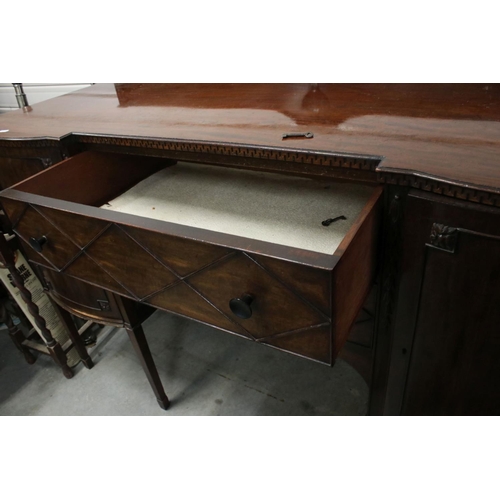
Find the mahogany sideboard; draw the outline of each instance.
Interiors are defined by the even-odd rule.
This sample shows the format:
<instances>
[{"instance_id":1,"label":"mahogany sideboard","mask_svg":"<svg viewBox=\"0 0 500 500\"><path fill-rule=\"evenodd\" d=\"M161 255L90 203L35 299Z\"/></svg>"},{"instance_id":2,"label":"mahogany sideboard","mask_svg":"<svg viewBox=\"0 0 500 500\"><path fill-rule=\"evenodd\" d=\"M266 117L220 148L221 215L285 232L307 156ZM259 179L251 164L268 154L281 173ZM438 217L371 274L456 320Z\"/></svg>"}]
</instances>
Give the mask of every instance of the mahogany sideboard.
<instances>
[{"instance_id":1,"label":"mahogany sideboard","mask_svg":"<svg viewBox=\"0 0 500 500\"><path fill-rule=\"evenodd\" d=\"M500 410L500 167L500 85L344 84L100 84L0 117L0 201L14 232L19 236L28 259L36 265L56 301L69 280L80 283L77 301L84 302L87 287L101 291L101 299L95 299L95 315L109 316L109 296L182 315L251 340L332 366L340 355L360 371L370 385L369 414L442 415L498 414ZM358 342L356 322L370 296L375 296L373 329L367 342ZM176 209L162 205L161 196L179 202ZM190 207L197 204L198 212L189 216Z\"/></svg>"}]
</instances>

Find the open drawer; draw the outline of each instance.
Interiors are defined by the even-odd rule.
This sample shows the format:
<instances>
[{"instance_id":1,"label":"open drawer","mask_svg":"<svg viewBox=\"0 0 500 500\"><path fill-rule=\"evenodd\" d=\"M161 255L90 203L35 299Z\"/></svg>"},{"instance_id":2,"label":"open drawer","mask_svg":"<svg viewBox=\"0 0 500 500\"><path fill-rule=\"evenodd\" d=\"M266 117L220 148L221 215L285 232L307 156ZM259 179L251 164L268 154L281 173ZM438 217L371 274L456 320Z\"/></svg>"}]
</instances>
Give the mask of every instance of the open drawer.
<instances>
[{"instance_id":1,"label":"open drawer","mask_svg":"<svg viewBox=\"0 0 500 500\"><path fill-rule=\"evenodd\" d=\"M376 270L382 188L327 180L316 180L216 166L179 163L164 159L94 152L85 152L62 162L0 193L1 203L32 262L110 291L292 353L332 365L372 285ZM322 221L345 216L325 227Z\"/></svg>"}]
</instances>

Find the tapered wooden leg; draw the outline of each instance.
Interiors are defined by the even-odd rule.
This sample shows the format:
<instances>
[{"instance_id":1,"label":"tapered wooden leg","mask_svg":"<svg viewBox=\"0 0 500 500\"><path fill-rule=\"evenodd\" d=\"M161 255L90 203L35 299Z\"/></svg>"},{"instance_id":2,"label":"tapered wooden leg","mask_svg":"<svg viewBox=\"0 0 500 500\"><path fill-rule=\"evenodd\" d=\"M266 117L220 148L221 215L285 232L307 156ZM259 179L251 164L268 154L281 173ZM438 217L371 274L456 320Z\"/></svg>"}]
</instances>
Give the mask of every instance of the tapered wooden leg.
<instances>
[{"instance_id":1,"label":"tapered wooden leg","mask_svg":"<svg viewBox=\"0 0 500 500\"><path fill-rule=\"evenodd\" d=\"M142 366L159 404L161 408L165 410L169 407L170 403L165 393L160 379L152 356L143 330L141 326L137 326L134 328L126 328L128 334L131 342L140 360Z\"/></svg>"},{"instance_id":2,"label":"tapered wooden leg","mask_svg":"<svg viewBox=\"0 0 500 500\"><path fill-rule=\"evenodd\" d=\"M71 340L77 351L83 363L86 368L91 369L94 365L93 361L88 353L86 348L73 320L68 312L53 301L51 301L53 305L56 309L61 319L65 325Z\"/></svg>"}]
</instances>

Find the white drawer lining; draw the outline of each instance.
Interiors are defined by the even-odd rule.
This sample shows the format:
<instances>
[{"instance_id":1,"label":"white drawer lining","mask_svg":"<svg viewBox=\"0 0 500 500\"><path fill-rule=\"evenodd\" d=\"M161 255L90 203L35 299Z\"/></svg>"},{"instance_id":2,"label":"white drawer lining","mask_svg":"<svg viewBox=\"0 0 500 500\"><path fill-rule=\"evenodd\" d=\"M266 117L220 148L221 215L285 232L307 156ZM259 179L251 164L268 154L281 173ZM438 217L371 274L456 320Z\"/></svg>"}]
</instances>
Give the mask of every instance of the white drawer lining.
<instances>
[{"instance_id":1,"label":"white drawer lining","mask_svg":"<svg viewBox=\"0 0 500 500\"><path fill-rule=\"evenodd\" d=\"M265 241L327 254L333 254L371 196L373 189L369 186L328 181L321 181L273 174L180 162L175 166L159 171L102 207L119 212ZM322 226L321 221L342 215L346 216L347 220L340 220L327 227Z\"/></svg>"}]
</instances>

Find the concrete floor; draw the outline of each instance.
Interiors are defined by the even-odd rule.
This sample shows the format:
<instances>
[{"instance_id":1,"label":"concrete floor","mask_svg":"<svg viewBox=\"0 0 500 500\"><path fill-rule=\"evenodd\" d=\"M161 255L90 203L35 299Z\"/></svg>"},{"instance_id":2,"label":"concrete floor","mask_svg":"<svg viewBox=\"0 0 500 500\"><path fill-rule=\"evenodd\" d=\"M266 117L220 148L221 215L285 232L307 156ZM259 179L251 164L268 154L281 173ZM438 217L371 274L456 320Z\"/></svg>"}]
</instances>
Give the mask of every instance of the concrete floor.
<instances>
[{"instance_id":1,"label":"concrete floor","mask_svg":"<svg viewBox=\"0 0 500 500\"><path fill-rule=\"evenodd\" d=\"M332 368L263 346L185 319L158 311L143 324L161 378L172 405L164 412L158 405L125 331L121 329L100 339L91 354L96 366L89 371L80 364L76 367L73 379L67 380L49 357L39 355L35 365L28 365L9 339L6 331L0 331L0 415L282 415L363 415L367 412L368 388L361 376L349 365L341 360Z\"/></svg>"}]
</instances>

